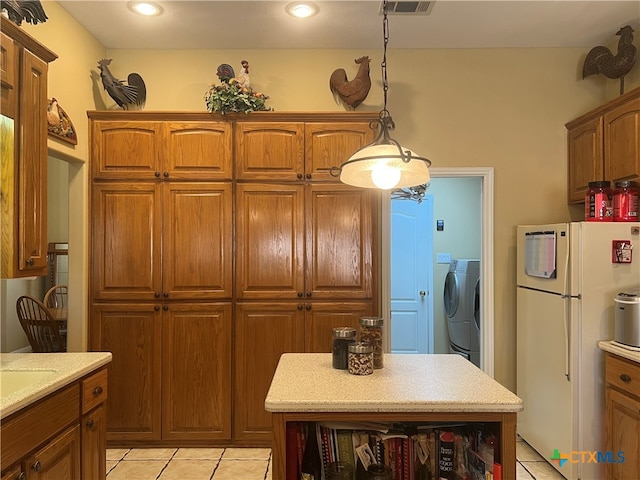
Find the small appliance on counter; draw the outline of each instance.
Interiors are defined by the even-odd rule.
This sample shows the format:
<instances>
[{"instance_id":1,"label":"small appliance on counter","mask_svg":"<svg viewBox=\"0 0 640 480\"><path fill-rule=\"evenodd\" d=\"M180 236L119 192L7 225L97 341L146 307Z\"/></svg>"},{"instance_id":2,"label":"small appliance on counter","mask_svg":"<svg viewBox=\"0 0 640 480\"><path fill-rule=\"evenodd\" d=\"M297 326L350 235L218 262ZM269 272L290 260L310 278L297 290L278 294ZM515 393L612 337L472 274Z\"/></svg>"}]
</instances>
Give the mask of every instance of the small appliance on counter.
<instances>
[{"instance_id":1,"label":"small appliance on counter","mask_svg":"<svg viewBox=\"0 0 640 480\"><path fill-rule=\"evenodd\" d=\"M635 350L640 350L640 289L632 291L618 293L614 299L615 305L615 316L614 339L617 344L622 347L631 347Z\"/></svg>"}]
</instances>

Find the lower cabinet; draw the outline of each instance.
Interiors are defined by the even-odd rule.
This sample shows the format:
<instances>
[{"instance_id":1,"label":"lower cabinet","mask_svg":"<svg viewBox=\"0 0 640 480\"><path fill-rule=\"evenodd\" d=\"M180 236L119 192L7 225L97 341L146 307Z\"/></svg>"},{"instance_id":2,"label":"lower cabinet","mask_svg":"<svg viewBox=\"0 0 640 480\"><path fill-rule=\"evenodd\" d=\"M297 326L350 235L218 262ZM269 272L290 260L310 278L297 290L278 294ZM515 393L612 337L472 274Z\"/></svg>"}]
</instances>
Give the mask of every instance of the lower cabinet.
<instances>
[{"instance_id":1,"label":"lower cabinet","mask_svg":"<svg viewBox=\"0 0 640 480\"><path fill-rule=\"evenodd\" d=\"M93 304L91 341L92 349L112 352L107 440L112 444L126 444L131 441L146 441L151 442L193 440L231 440L231 303L170 303L161 304Z\"/></svg>"},{"instance_id":2,"label":"lower cabinet","mask_svg":"<svg viewBox=\"0 0 640 480\"><path fill-rule=\"evenodd\" d=\"M264 402L280 357L284 353L313 352L331 352L332 344L332 328L342 326L350 326L357 329L358 321L361 316L371 315L374 309L373 302L274 302L238 303L236 307L235 324L235 366L234 439L237 444L270 446L272 430L272 415L264 409Z\"/></svg>"},{"instance_id":3,"label":"lower cabinet","mask_svg":"<svg viewBox=\"0 0 640 480\"><path fill-rule=\"evenodd\" d=\"M2 480L87 480L104 479L106 475L106 427L107 369L103 368L71 384L64 387L32 405L28 406L2 420L1 435Z\"/></svg>"},{"instance_id":4,"label":"lower cabinet","mask_svg":"<svg viewBox=\"0 0 640 480\"><path fill-rule=\"evenodd\" d=\"M612 452L614 461L607 463L607 478L613 480L640 479L640 364L625 359L612 354L606 353L606 431L607 451Z\"/></svg>"}]
</instances>

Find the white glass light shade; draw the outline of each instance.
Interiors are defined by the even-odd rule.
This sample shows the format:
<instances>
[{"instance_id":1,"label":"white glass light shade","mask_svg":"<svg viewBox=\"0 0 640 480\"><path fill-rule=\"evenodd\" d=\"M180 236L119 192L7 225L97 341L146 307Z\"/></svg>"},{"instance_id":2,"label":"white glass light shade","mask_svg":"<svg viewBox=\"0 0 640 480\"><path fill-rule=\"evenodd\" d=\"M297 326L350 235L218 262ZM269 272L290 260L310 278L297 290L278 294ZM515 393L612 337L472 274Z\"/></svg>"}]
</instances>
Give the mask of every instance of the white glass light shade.
<instances>
[{"instance_id":1,"label":"white glass light shade","mask_svg":"<svg viewBox=\"0 0 640 480\"><path fill-rule=\"evenodd\" d=\"M398 148L394 145L380 144L366 147L354 153L342 167L340 178L342 183L365 188L378 188L387 189L408 187L428 183L430 176L427 163L422 160L415 158L405 163L400 156ZM392 183L397 176L396 183ZM417 155L411 152L412 157ZM411 151L403 148L403 151Z\"/></svg>"}]
</instances>

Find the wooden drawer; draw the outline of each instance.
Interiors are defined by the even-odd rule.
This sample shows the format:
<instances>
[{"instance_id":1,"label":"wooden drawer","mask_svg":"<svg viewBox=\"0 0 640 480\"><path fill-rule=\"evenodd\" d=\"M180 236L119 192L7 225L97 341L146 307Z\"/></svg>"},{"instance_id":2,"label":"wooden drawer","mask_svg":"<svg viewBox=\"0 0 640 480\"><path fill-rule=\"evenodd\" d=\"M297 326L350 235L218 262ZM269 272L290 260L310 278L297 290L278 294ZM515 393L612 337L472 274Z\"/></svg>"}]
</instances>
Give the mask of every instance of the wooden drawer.
<instances>
[{"instance_id":1,"label":"wooden drawer","mask_svg":"<svg viewBox=\"0 0 640 480\"><path fill-rule=\"evenodd\" d=\"M607 354L605 366L606 378L606 383L611 386L615 387L638 397L640 397L640 364L622 358L611 354Z\"/></svg>"},{"instance_id":2,"label":"wooden drawer","mask_svg":"<svg viewBox=\"0 0 640 480\"><path fill-rule=\"evenodd\" d=\"M1 434L1 456L3 465L10 465L26 455L44 441L47 440L72 423L78 423L79 415L79 387L76 383L45 398L39 402L12 416L7 417L2 423Z\"/></svg>"},{"instance_id":3,"label":"wooden drawer","mask_svg":"<svg viewBox=\"0 0 640 480\"><path fill-rule=\"evenodd\" d=\"M81 381L82 389L82 414L86 413L101 403L105 402L107 398L107 369L104 368Z\"/></svg>"}]
</instances>

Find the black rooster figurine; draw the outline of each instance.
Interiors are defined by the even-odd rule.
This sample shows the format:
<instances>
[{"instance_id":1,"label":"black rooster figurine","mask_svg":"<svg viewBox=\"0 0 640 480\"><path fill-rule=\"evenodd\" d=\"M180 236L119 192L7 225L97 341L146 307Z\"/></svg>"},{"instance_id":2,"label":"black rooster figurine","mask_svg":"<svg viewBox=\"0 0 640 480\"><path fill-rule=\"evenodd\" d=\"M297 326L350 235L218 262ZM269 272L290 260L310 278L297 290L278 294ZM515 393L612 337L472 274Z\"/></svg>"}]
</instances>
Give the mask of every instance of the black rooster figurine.
<instances>
[{"instance_id":1,"label":"black rooster figurine","mask_svg":"<svg viewBox=\"0 0 640 480\"><path fill-rule=\"evenodd\" d=\"M127 78L127 83L117 79L112 75L108 67L113 59L103 59L98 62L100 72L100 76L105 90L118 105L125 110L140 110L144 107L146 100L146 86L141 76L136 73L129 74Z\"/></svg>"},{"instance_id":2,"label":"black rooster figurine","mask_svg":"<svg viewBox=\"0 0 640 480\"><path fill-rule=\"evenodd\" d=\"M48 18L39 0L0 0L0 8L6 11L8 18L16 24L20 26L23 20L34 25L38 23L44 23Z\"/></svg>"},{"instance_id":3,"label":"black rooster figurine","mask_svg":"<svg viewBox=\"0 0 640 480\"><path fill-rule=\"evenodd\" d=\"M627 24L616 33L620 37L617 54L613 55L611 51L606 47L602 46L596 46L589 51L584 62L582 75L583 79L593 74L602 74L611 79L620 78L620 95L624 94L624 76L631 70L635 63L637 50L633 43L633 28Z\"/></svg>"},{"instance_id":4,"label":"black rooster figurine","mask_svg":"<svg viewBox=\"0 0 640 480\"><path fill-rule=\"evenodd\" d=\"M341 68L334 71L330 77L330 89L333 94L336 101L340 100L345 104L354 109L362 103L366 98L369 92L371 85L369 70L370 59L367 55L354 60L356 64L359 64L359 68L355 77L349 81L345 70Z\"/></svg>"}]
</instances>

